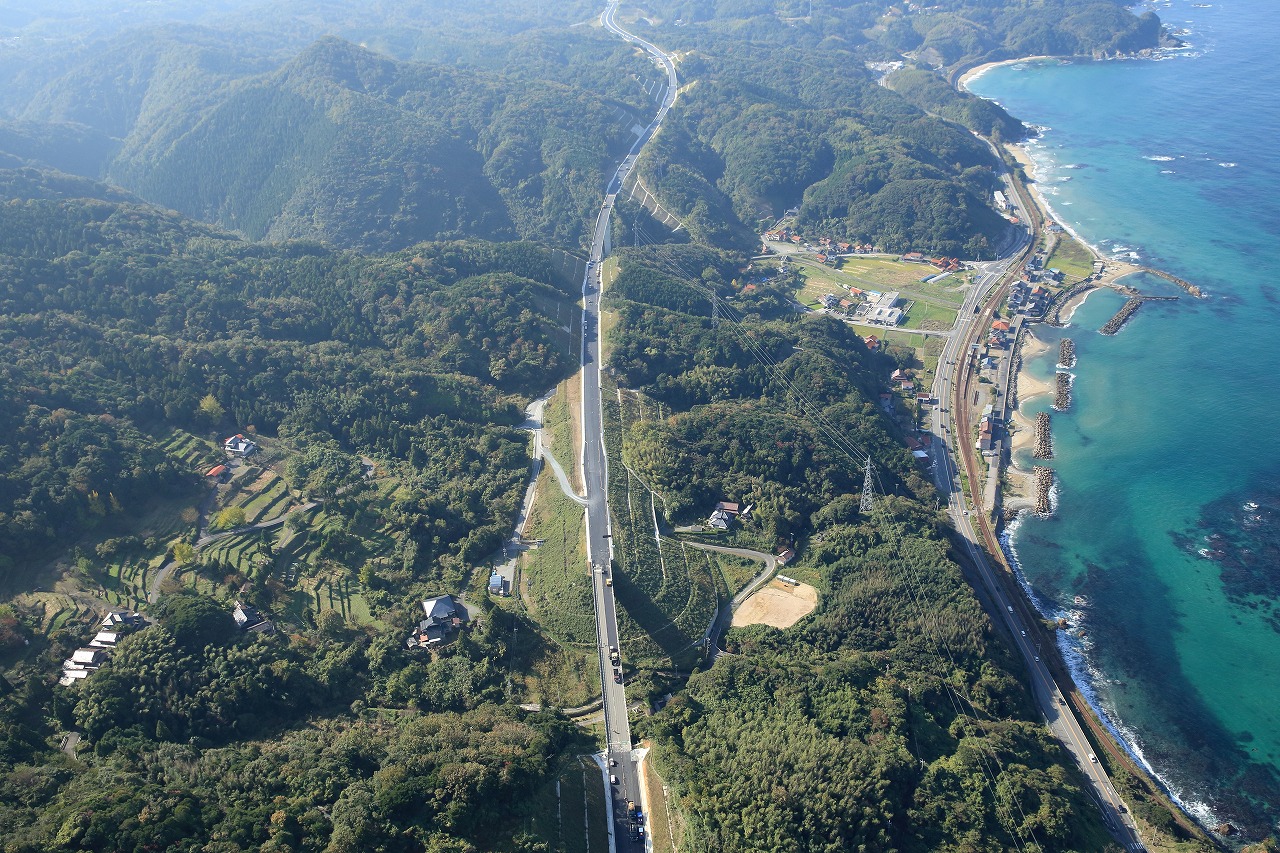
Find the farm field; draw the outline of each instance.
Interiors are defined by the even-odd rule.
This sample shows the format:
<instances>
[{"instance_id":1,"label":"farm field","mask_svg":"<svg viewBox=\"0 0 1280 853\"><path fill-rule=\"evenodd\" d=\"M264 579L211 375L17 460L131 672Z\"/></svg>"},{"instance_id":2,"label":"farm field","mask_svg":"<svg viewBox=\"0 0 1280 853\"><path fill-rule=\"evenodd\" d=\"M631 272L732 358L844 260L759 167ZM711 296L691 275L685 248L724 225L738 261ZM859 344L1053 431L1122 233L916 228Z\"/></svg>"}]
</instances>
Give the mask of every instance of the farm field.
<instances>
[{"instance_id":1,"label":"farm field","mask_svg":"<svg viewBox=\"0 0 1280 853\"><path fill-rule=\"evenodd\" d=\"M818 599L817 590L808 584L793 585L775 579L746 599L735 612L731 623L733 627L762 624L782 629L790 627L816 608Z\"/></svg>"},{"instance_id":2,"label":"farm field","mask_svg":"<svg viewBox=\"0 0 1280 853\"><path fill-rule=\"evenodd\" d=\"M789 261L796 265L805 283L796 296L803 304L816 304L820 296L830 293L839 293L851 287L882 292L899 291L904 299L914 299L956 308L963 302L964 289L968 284L968 275L954 274L933 282L925 282L921 280L938 274L937 269L926 265L906 263L883 258L845 258L838 270L810 259L792 256Z\"/></svg>"}]
</instances>

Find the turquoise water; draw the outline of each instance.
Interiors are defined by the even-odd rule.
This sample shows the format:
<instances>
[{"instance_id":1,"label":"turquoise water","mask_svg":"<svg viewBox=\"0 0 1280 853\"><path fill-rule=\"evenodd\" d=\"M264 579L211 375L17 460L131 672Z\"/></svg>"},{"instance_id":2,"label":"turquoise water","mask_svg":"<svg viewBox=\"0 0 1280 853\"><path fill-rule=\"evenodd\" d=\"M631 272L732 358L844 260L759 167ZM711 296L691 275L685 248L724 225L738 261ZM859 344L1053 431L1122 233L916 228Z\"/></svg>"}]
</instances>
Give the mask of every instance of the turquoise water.
<instances>
[{"instance_id":1,"label":"turquoise water","mask_svg":"<svg viewBox=\"0 0 1280 853\"><path fill-rule=\"evenodd\" d=\"M1272 54L1280 38L1280 23L1269 3L1231 2L1203 7L1177 0L1152 6L1171 27L1186 28L1190 49L1162 59L1101 63L1026 63L992 69L969 87L1046 130L1030 147L1038 184L1060 220L1097 248L1165 270L1203 286L1208 299L1146 304L1114 338L1096 333L1123 301L1106 290L1091 295L1065 330L1037 329L1054 347L1028 368L1042 377L1052 375L1060 337L1073 337L1077 352L1073 408L1052 417L1059 485L1055 515L1023 520L1012 537L1019 561L1041 609L1057 616L1075 610L1085 637L1063 637L1062 646L1114 728L1188 809L1210 825L1228 820L1254 839L1276 829L1280 810L1280 400L1275 384L1280 361L1280 193L1280 75ZM1129 280L1150 293L1180 294L1162 280L1143 275ZM1046 409L1050 401L1043 397L1025 405L1032 412Z\"/></svg>"}]
</instances>

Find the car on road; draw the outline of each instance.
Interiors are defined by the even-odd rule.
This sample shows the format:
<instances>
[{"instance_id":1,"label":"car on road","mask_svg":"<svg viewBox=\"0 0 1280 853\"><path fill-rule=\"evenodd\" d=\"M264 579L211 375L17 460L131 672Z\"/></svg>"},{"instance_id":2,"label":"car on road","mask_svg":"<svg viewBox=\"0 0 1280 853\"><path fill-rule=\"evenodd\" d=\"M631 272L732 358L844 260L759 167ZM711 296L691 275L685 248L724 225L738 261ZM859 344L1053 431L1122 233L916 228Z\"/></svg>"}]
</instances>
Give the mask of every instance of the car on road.
<instances>
[{"instance_id":1,"label":"car on road","mask_svg":"<svg viewBox=\"0 0 1280 853\"><path fill-rule=\"evenodd\" d=\"M605 584L608 588L612 586L612 579L610 578L606 578L605 580Z\"/></svg>"},{"instance_id":2,"label":"car on road","mask_svg":"<svg viewBox=\"0 0 1280 853\"><path fill-rule=\"evenodd\" d=\"M1026 637L1026 631L1024 630L1021 631L1021 636Z\"/></svg>"},{"instance_id":3,"label":"car on road","mask_svg":"<svg viewBox=\"0 0 1280 853\"><path fill-rule=\"evenodd\" d=\"M610 784L615 786L618 785L618 776L611 774L609 778L610 778Z\"/></svg>"},{"instance_id":4,"label":"car on road","mask_svg":"<svg viewBox=\"0 0 1280 853\"><path fill-rule=\"evenodd\" d=\"M1039 655L1035 656L1035 661L1038 663L1040 660Z\"/></svg>"},{"instance_id":5,"label":"car on road","mask_svg":"<svg viewBox=\"0 0 1280 853\"><path fill-rule=\"evenodd\" d=\"M1089 759L1091 763L1097 763L1096 755L1093 752L1089 753Z\"/></svg>"},{"instance_id":6,"label":"car on road","mask_svg":"<svg viewBox=\"0 0 1280 853\"><path fill-rule=\"evenodd\" d=\"M614 679L615 683L622 684L622 675L620 671L615 670L614 675Z\"/></svg>"},{"instance_id":7,"label":"car on road","mask_svg":"<svg viewBox=\"0 0 1280 853\"><path fill-rule=\"evenodd\" d=\"M617 765L617 760L613 758L609 758L609 766L612 767L616 767Z\"/></svg>"}]
</instances>

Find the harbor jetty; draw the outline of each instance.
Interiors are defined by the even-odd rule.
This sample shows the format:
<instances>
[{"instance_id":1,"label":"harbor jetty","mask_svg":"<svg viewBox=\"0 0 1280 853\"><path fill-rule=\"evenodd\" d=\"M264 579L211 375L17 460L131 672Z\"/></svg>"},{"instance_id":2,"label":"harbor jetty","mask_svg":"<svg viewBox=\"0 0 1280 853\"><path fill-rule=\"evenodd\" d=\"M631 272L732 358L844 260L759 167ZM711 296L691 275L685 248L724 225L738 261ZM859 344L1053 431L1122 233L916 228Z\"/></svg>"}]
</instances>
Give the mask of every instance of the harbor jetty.
<instances>
[{"instance_id":1,"label":"harbor jetty","mask_svg":"<svg viewBox=\"0 0 1280 853\"><path fill-rule=\"evenodd\" d=\"M1033 457L1039 459L1048 459L1053 458L1052 440L1050 429L1050 415L1046 412L1042 412L1037 415L1034 428Z\"/></svg>"},{"instance_id":2,"label":"harbor jetty","mask_svg":"<svg viewBox=\"0 0 1280 853\"><path fill-rule=\"evenodd\" d=\"M1053 483L1053 470L1044 466L1035 466L1033 470L1034 486L1034 510L1038 515L1045 516L1051 514L1051 503L1050 496Z\"/></svg>"},{"instance_id":3,"label":"harbor jetty","mask_svg":"<svg viewBox=\"0 0 1280 853\"><path fill-rule=\"evenodd\" d=\"M1117 313L1099 330L1102 335L1115 335L1124 324L1144 302L1155 301L1175 301L1179 298L1175 296L1153 296L1137 295L1127 300Z\"/></svg>"},{"instance_id":4,"label":"harbor jetty","mask_svg":"<svg viewBox=\"0 0 1280 853\"><path fill-rule=\"evenodd\" d=\"M1064 411L1070 407L1071 401L1071 375L1064 371L1058 371L1056 375L1055 399L1053 405L1056 410Z\"/></svg>"},{"instance_id":5,"label":"harbor jetty","mask_svg":"<svg viewBox=\"0 0 1280 853\"><path fill-rule=\"evenodd\" d=\"M1062 369L1070 369L1074 367L1076 363L1075 349L1073 340L1069 338L1064 338L1060 343L1060 352L1057 366Z\"/></svg>"},{"instance_id":6,"label":"harbor jetty","mask_svg":"<svg viewBox=\"0 0 1280 853\"><path fill-rule=\"evenodd\" d=\"M1134 314L1144 301L1141 297L1130 297L1116 314L1099 330L1102 335L1115 335L1129 318Z\"/></svg>"},{"instance_id":7,"label":"harbor jetty","mask_svg":"<svg viewBox=\"0 0 1280 853\"><path fill-rule=\"evenodd\" d=\"M1143 271L1169 281L1173 283L1191 295L1198 298L1203 298L1203 292L1199 287L1185 280L1166 272L1156 269L1143 267Z\"/></svg>"}]
</instances>

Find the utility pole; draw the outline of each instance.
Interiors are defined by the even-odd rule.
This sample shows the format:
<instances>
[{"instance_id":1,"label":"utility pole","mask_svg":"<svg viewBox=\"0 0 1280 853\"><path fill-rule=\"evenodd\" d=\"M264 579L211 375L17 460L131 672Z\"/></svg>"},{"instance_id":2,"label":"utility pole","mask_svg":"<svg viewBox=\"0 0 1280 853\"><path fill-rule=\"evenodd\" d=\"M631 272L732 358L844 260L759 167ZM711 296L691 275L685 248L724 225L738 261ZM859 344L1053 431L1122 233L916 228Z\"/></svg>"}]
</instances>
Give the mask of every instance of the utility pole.
<instances>
[{"instance_id":1,"label":"utility pole","mask_svg":"<svg viewBox=\"0 0 1280 853\"><path fill-rule=\"evenodd\" d=\"M872 461L869 454L866 460L864 482L860 505L860 513L864 516L869 515L874 508L874 502L875 498L873 484L873 476Z\"/></svg>"}]
</instances>

